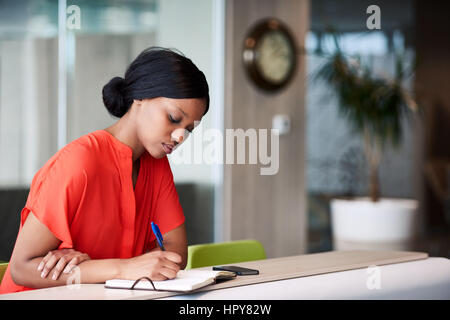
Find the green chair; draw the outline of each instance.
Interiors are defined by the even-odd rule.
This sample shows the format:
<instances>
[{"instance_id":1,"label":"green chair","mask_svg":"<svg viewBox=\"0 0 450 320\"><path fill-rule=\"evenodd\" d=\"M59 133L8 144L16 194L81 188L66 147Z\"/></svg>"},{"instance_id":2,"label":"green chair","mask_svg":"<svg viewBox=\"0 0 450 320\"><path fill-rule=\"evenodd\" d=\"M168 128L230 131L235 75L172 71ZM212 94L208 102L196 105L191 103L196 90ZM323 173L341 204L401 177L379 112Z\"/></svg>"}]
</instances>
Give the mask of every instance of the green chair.
<instances>
[{"instance_id":1,"label":"green chair","mask_svg":"<svg viewBox=\"0 0 450 320\"><path fill-rule=\"evenodd\" d=\"M6 263L1 262L3 263L0 263L0 284L3 278L4 274L5 273L8 266L8 265L7 261Z\"/></svg>"},{"instance_id":2,"label":"green chair","mask_svg":"<svg viewBox=\"0 0 450 320\"><path fill-rule=\"evenodd\" d=\"M256 260L265 259L266 257L265 251L263 246L259 241L253 240L242 240L240 241L235 241L227 242L192 245L188 247L188 260L186 268L187 269L210 266L235 263Z\"/></svg>"}]
</instances>

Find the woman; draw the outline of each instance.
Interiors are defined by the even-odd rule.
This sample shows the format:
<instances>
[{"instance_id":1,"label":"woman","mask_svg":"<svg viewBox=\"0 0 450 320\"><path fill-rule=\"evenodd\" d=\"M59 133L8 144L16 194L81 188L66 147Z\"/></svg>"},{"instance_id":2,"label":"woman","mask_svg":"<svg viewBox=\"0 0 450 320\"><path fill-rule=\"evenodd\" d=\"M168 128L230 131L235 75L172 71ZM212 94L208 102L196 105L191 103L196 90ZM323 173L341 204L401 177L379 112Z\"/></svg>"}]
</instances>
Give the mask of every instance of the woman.
<instances>
[{"instance_id":1,"label":"woman","mask_svg":"<svg viewBox=\"0 0 450 320\"><path fill-rule=\"evenodd\" d=\"M187 244L183 213L173 181L172 173L166 156L187 137L186 131L191 132L209 108L208 84L204 75L188 58L171 50L157 47L152 47L143 51L129 66L123 78L115 77L103 87L103 101L110 114L120 119L110 127L90 133L70 143L56 153L37 173L33 179L26 204L21 213L21 225L9 266L0 287L0 294L67 284L76 267L81 283L100 283L113 278L135 279L145 276L155 280L173 279L179 270L185 268L187 256ZM151 228L151 222L155 222L163 234L166 251L161 251L155 243L155 238Z\"/></svg>"}]
</instances>

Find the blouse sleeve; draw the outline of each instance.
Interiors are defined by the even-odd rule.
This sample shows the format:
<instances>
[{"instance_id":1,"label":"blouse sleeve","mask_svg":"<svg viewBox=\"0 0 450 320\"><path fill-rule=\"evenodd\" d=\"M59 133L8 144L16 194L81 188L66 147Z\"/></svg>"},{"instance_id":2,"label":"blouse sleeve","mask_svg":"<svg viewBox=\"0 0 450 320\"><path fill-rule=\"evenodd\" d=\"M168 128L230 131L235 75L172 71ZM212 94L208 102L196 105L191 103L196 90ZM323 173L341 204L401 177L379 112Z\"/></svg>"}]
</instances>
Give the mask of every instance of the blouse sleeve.
<instances>
[{"instance_id":1,"label":"blouse sleeve","mask_svg":"<svg viewBox=\"0 0 450 320\"><path fill-rule=\"evenodd\" d=\"M70 160L67 164L60 159L49 163L39 170L33 179L26 204L21 213L21 225L22 227L29 213L32 212L38 220L46 226L61 242L59 249L66 248L73 248L73 243L70 231L70 224L78 210L79 203L84 195L87 184L87 177L86 172L77 165L73 165Z\"/></svg>"},{"instance_id":2,"label":"blouse sleeve","mask_svg":"<svg viewBox=\"0 0 450 320\"><path fill-rule=\"evenodd\" d=\"M155 221L158 225L162 234L166 233L183 224L185 220L183 210L179 201L179 197L173 180L173 176L167 157L163 157L161 165L162 174L161 179L161 185L156 207L155 217Z\"/></svg>"}]
</instances>

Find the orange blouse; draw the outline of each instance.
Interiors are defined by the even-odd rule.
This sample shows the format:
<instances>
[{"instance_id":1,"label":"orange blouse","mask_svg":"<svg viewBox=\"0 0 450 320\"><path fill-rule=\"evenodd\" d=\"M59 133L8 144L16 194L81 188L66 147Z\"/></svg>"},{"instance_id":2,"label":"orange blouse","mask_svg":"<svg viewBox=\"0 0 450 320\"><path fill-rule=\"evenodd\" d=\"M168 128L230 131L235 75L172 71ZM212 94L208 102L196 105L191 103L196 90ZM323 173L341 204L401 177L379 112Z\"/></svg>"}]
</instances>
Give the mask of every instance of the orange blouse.
<instances>
[{"instance_id":1,"label":"orange blouse","mask_svg":"<svg viewBox=\"0 0 450 320\"><path fill-rule=\"evenodd\" d=\"M155 237L151 228L152 221L157 224L163 234L183 224L185 219L174 184L171 170L167 157L155 159L146 150L140 158L140 168L134 190L132 182L132 149L104 130L97 130L73 141L57 152L34 176L26 204L21 213L21 221L19 233L30 211L61 241L59 248L71 248L89 255L91 259L129 258L143 254L155 246ZM0 293L8 293L31 289L13 283L8 267L0 287Z\"/></svg>"}]
</instances>

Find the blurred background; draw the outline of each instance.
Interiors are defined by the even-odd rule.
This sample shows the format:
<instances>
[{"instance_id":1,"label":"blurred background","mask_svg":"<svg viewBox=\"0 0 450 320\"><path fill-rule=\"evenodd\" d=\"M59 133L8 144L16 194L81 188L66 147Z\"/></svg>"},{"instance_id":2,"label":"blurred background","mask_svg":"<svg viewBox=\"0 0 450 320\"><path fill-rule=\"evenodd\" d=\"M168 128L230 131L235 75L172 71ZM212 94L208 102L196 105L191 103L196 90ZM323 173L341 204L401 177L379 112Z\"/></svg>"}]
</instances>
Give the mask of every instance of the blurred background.
<instances>
[{"instance_id":1,"label":"blurred background","mask_svg":"<svg viewBox=\"0 0 450 320\"><path fill-rule=\"evenodd\" d=\"M127 65L145 48L155 45L179 49L205 73L210 88L211 108L190 140L194 140L201 129L271 129L276 115L284 115L290 120L290 130L279 137L279 169L276 175L260 175L260 166L252 164L188 163L182 161L196 145L186 142L169 157L176 185L185 214L189 245L251 238L263 242L268 257L274 257L354 248L426 251L432 256L450 257L450 89L448 82L450 71L450 5L444 1L404 0L376 1L380 11L380 29L369 29L367 8L374 3L363 0L105 0L77 1L37 0L0 0L0 260L9 260L19 227L20 212L25 204L33 176L57 150L80 136L108 126L115 122L102 103L101 89L113 76L123 76ZM365 142L342 111L340 93L333 84L317 77L318 71L338 51L330 27L338 35L341 53L366 67L370 76L395 80L399 53L404 67L411 72L398 83L420 111L398 116L402 140L397 146L387 144L380 154L378 170L379 200L370 201L370 165L365 155ZM287 85L275 92L262 91L249 77L243 63L244 41L252 28L265 18L274 18L282 22L292 35L296 46L294 75Z\"/></svg>"}]
</instances>

